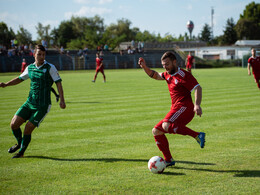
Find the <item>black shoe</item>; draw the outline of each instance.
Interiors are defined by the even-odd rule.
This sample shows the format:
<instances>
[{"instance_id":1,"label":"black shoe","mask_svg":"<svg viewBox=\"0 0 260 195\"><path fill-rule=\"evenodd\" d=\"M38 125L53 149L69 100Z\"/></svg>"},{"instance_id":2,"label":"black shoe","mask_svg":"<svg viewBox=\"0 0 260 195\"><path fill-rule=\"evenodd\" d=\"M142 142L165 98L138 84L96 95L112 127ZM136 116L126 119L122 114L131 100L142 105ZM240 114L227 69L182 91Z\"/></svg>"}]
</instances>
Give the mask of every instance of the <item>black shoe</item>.
<instances>
[{"instance_id":1,"label":"black shoe","mask_svg":"<svg viewBox=\"0 0 260 195\"><path fill-rule=\"evenodd\" d=\"M24 154L19 152L15 154L12 158L21 158L25 155Z\"/></svg>"},{"instance_id":2,"label":"black shoe","mask_svg":"<svg viewBox=\"0 0 260 195\"><path fill-rule=\"evenodd\" d=\"M56 102L58 102L59 101L59 97L61 96L57 95L56 98Z\"/></svg>"},{"instance_id":3,"label":"black shoe","mask_svg":"<svg viewBox=\"0 0 260 195\"><path fill-rule=\"evenodd\" d=\"M11 153L13 153L17 151L20 147L20 145L16 144L15 145L10 148L9 148L8 152Z\"/></svg>"}]
</instances>

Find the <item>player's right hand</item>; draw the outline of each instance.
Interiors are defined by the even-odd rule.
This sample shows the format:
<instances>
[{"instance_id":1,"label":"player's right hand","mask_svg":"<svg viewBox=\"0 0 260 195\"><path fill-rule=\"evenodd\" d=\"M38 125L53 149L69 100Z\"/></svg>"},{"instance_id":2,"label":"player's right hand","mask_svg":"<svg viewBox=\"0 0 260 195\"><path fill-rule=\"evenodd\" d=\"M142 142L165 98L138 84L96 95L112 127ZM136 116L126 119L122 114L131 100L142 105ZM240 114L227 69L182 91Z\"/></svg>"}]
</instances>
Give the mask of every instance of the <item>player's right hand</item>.
<instances>
[{"instance_id":1,"label":"player's right hand","mask_svg":"<svg viewBox=\"0 0 260 195\"><path fill-rule=\"evenodd\" d=\"M6 86L6 84L4 83L0 83L0 87L5 88Z\"/></svg>"},{"instance_id":2,"label":"player's right hand","mask_svg":"<svg viewBox=\"0 0 260 195\"><path fill-rule=\"evenodd\" d=\"M147 65L146 64L145 60L141 57L140 56L138 63L142 69L143 68L145 68L143 67Z\"/></svg>"}]
</instances>

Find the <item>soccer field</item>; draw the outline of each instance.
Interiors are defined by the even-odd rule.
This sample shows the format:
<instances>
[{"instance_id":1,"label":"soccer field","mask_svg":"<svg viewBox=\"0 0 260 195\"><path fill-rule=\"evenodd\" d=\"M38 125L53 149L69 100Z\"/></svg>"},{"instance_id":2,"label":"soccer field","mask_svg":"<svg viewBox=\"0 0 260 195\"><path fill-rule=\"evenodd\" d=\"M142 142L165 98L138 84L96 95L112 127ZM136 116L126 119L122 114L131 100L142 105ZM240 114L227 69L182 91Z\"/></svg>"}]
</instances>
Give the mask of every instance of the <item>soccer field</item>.
<instances>
[{"instance_id":1,"label":"soccer field","mask_svg":"<svg viewBox=\"0 0 260 195\"><path fill-rule=\"evenodd\" d=\"M153 156L162 156L155 143L151 130L166 115L170 108L171 102L166 82L150 79L141 69L121 70L105 70L107 78L107 83L103 83L103 75L99 74L96 83L91 83L95 71L68 71L60 72L63 82L64 93L67 106L65 110L60 109L52 93L52 109L39 128L34 130L31 141L24 158L14 159L7 151L16 141L12 134L9 125L14 114L27 98L29 90L29 80L24 82L19 85L0 89L0 185L0 194L168 194L260 194L260 92L254 82L253 76L249 77L246 69L238 68L226 68L224 69L197 69L192 72L202 86L203 92L202 107L203 113L202 117L195 116L193 120L188 126L196 131L206 131L206 143L205 148L201 149L197 142L191 137L179 135L167 135L173 156L176 161L176 167L166 168L163 174L152 174L147 167L148 160ZM0 73L0 82L6 82L18 75L18 73ZM160 73L164 69L155 69Z\"/></svg>"}]
</instances>

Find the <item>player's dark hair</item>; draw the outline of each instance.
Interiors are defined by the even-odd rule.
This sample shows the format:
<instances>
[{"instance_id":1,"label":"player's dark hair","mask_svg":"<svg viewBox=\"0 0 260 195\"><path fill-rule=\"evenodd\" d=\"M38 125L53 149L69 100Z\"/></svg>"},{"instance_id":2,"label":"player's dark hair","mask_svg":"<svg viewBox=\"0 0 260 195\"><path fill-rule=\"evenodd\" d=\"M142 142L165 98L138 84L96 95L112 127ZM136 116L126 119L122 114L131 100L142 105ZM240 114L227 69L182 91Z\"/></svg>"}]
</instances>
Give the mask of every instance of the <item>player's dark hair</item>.
<instances>
[{"instance_id":1,"label":"player's dark hair","mask_svg":"<svg viewBox=\"0 0 260 195\"><path fill-rule=\"evenodd\" d=\"M45 47L42 45L36 45L35 47L35 51L38 49L42 51L46 51Z\"/></svg>"},{"instance_id":2,"label":"player's dark hair","mask_svg":"<svg viewBox=\"0 0 260 195\"><path fill-rule=\"evenodd\" d=\"M176 57L174 53L170 51L166 51L168 52L165 52L161 58L161 60L166 60L164 59L169 58L173 61L176 60Z\"/></svg>"}]
</instances>

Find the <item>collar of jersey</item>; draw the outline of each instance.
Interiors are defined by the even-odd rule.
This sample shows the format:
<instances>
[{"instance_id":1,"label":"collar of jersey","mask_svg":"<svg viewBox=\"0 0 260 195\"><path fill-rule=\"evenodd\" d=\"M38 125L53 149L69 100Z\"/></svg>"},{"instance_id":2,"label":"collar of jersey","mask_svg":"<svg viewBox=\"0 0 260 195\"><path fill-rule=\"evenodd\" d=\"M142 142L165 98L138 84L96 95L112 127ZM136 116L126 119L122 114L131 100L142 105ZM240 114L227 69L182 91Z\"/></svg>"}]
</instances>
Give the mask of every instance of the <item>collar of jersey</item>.
<instances>
[{"instance_id":1,"label":"collar of jersey","mask_svg":"<svg viewBox=\"0 0 260 195\"><path fill-rule=\"evenodd\" d=\"M170 75L172 76L176 76L174 75L178 74L179 70L180 72L180 67L178 67L178 71L173 74Z\"/></svg>"},{"instance_id":2,"label":"collar of jersey","mask_svg":"<svg viewBox=\"0 0 260 195\"><path fill-rule=\"evenodd\" d=\"M44 62L41 66L38 67L34 61L34 64L37 69L40 69L43 65L47 63L45 59Z\"/></svg>"}]
</instances>

